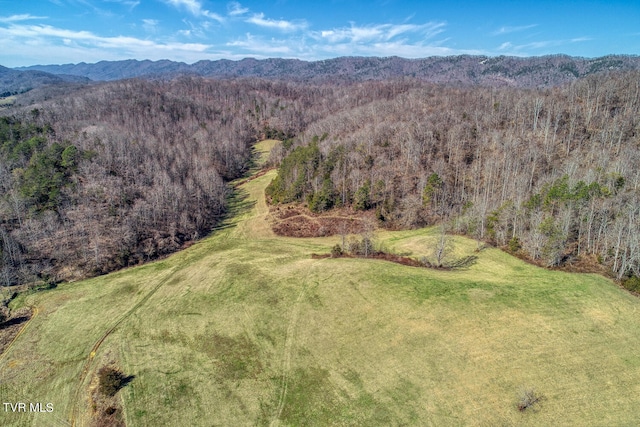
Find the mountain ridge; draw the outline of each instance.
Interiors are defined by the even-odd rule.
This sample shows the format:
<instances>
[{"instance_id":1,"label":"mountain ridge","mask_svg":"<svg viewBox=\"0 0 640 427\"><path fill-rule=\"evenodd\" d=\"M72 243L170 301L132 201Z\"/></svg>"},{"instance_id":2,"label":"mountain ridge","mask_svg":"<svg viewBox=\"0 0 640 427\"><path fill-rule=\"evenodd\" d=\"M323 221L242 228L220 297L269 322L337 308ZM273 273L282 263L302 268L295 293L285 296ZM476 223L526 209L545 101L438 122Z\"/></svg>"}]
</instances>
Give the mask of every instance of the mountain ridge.
<instances>
[{"instance_id":1,"label":"mountain ridge","mask_svg":"<svg viewBox=\"0 0 640 427\"><path fill-rule=\"evenodd\" d=\"M377 80L407 77L438 83L449 83L465 85L478 85L526 87L530 88L557 86L591 74L606 71L640 70L640 56L612 55L595 58L572 57L565 55L553 55L536 57L484 56L459 55L455 56L409 59L397 57L341 57L316 61L276 58L263 59L247 58L236 61L224 59L218 60L203 60L190 64L168 60L142 60L102 61L90 64L86 63L54 65L38 65L14 68L18 71L38 71L58 75L62 74L103 81L142 77L147 78L175 77L181 75L193 75L218 78L251 77L316 82L324 82L332 80L351 81Z\"/></svg>"},{"instance_id":2,"label":"mountain ridge","mask_svg":"<svg viewBox=\"0 0 640 427\"><path fill-rule=\"evenodd\" d=\"M32 69L26 70L17 70L5 67L0 65L0 97L4 97L23 93L35 88L46 85L56 85L66 83L86 83L91 80L83 76L75 75L71 75L64 73L55 74L39 70Z\"/></svg>"}]
</instances>

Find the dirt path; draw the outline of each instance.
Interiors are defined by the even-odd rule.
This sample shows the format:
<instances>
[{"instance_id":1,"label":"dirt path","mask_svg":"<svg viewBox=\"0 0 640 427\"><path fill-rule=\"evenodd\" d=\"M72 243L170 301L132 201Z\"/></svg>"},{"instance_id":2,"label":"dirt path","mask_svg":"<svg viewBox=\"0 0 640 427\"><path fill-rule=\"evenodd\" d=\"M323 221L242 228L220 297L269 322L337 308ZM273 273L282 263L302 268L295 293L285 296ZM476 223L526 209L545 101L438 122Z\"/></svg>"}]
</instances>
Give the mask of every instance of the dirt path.
<instances>
[{"instance_id":1,"label":"dirt path","mask_svg":"<svg viewBox=\"0 0 640 427\"><path fill-rule=\"evenodd\" d=\"M248 200L257 202L254 208L237 220L238 229L237 233L245 234L249 237L264 236L272 236L273 234L265 219L268 213L268 209L264 195L264 190L275 174L275 170L257 170L254 174L240 182L236 184L248 193ZM125 313L94 343L89 354L85 360L79 377L78 377L71 401L71 407L69 415L69 422L74 427L78 420L82 392L87 378L90 373L96 355L105 340L126 320L151 298L173 275L177 268L173 267L166 276L137 303ZM259 165L264 163L270 150L276 142L272 141L264 141L256 145L256 149L260 154Z\"/></svg>"},{"instance_id":2,"label":"dirt path","mask_svg":"<svg viewBox=\"0 0 640 427\"><path fill-rule=\"evenodd\" d=\"M71 408L69 416L69 421L71 426L75 426L77 421L79 408L80 406L79 402L83 387L89 373L95 357L99 349L104 342L118 327L144 304L172 277L175 271L175 267L169 271L165 278L163 279L152 289L137 303L129 310L120 317L93 345L89 354L85 360L73 394L71 401Z\"/></svg>"},{"instance_id":3,"label":"dirt path","mask_svg":"<svg viewBox=\"0 0 640 427\"><path fill-rule=\"evenodd\" d=\"M265 197L265 189L277 173L274 169L256 179L247 182L240 190L246 192L247 200L255 203L251 210L244 215L239 219L236 232L238 237L253 239L258 239L271 238L275 236L268 221L269 209Z\"/></svg>"},{"instance_id":4,"label":"dirt path","mask_svg":"<svg viewBox=\"0 0 640 427\"><path fill-rule=\"evenodd\" d=\"M19 329L17 333L13 336L8 344L4 347L0 353L0 363L4 359L13 345L20 336L26 331L30 324L32 320L36 317L38 313L38 307L33 307L30 311L29 319L25 321ZM18 325L14 325L15 328Z\"/></svg>"},{"instance_id":5,"label":"dirt path","mask_svg":"<svg viewBox=\"0 0 640 427\"><path fill-rule=\"evenodd\" d=\"M283 351L280 385L280 393L276 410L270 425L272 427L279 425L279 419L282 413L288 389L288 383L291 366L292 354L295 343L295 338L301 306L307 290L307 280L303 284L296 300L293 305L288 323Z\"/></svg>"}]
</instances>

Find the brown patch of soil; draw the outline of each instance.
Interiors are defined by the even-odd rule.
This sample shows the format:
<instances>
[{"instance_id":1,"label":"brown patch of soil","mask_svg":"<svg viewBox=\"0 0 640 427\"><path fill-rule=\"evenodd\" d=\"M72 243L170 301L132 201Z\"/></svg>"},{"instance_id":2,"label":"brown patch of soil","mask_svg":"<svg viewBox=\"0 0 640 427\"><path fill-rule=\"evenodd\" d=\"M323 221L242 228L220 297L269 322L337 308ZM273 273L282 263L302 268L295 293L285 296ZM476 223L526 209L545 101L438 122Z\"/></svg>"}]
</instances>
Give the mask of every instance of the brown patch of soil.
<instances>
[{"instance_id":1,"label":"brown patch of soil","mask_svg":"<svg viewBox=\"0 0 640 427\"><path fill-rule=\"evenodd\" d=\"M304 216L295 216L271 225L273 230L278 235L292 237L319 237L329 235L324 233L324 230L320 230L320 224L312 218Z\"/></svg>"},{"instance_id":2,"label":"brown patch of soil","mask_svg":"<svg viewBox=\"0 0 640 427\"><path fill-rule=\"evenodd\" d=\"M0 354L2 354L5 350L13 341L27 323L32 318L32 311L28 308L24 308L17 310L4 322L0 323Z\"/></svg>"},{"instance_id":3,"label":"brown patch of soil","mask_svg":"<svg viewBox=\"0 0 640 427\"><path fill-rule=\"evenodd\" d=\"M374 254L369 257L371 258L380 259L396 263L407 266L416 267L427 267L418 261L414 259L393 254L379 252ZM443 267L442 267L439 269L448 269ZM437 267L431 266L432 269Z\"/></svg>"},{"instance_id":4,"label":"brown patch of soil","mask_svg":"<svg viewBox=\"0 0 640 427\"><path fill-rule=\"evenodd\" d=\"M502 250L528 263L539 267L557 271L561 271L573 273L592 273L599 274L607 278L611 278L610 270L604 265L598 262L596 255L582 255L573 259L565 261L560 266L550 267L543 261L534 259L521 251L516 252L516 253L509 251L507 247L498 247Z\"/></svg>"},{"instance_id":5,"label":"brown patch of soil","mask_svg":"<svg viewBox=\"0 0 640 427\"><path fill-rule=\"evenodd\" d=\"M610 278L610 270L605 267L604 265L599 263L596 255L590 255L582 256L582 255L573 260L568 261L556 269L568 272L583 273L597 273Z\"/></svg>"},{"instance_id":6,"label":"brown patch of soil","mask_svg":"<svg viewBox=\"0 0 640 427\"><path fill-rule=\"evenodd\" d=\"M311 259L340 258L353 258L374 259L383 260L396 263L407 266L423 268L429 268L443 270L451 270L451 267L443 266L438 267L434 265L426 265L412 258L402 256L383 252L375 252L366 257L365 256L355 255L347 253L344 253L338 256L334 256L330 254L311 254Z\"/></svg>"},{"instance_id":7,"label":"brown patch of soil","mask_svg":"<svg viewBox=\"0 0 640 427\"><path fill-rule=\"evenodd\" d=\"M357 234L375 228L375 220L372 212L361 212L348 209L336 209L323 213L317 214L300 205L280 205L269 207L272 231L277 235L288 237L324 237L334 235Z\"/></svg>"}]
</instances>

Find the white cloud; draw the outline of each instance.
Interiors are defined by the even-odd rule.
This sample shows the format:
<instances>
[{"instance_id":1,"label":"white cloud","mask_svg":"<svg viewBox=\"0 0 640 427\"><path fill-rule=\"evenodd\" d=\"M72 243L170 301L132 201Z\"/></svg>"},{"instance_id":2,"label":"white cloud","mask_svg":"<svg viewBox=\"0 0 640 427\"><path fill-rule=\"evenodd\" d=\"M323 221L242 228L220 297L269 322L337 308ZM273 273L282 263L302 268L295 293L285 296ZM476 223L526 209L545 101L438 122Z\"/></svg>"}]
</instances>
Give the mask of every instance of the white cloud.
<instances>
[{"instance_id":1,"label":"white cloud","mask_svg":"<svg viewBox=\"0 0 640 427\"><path fill-rule=\"evenodd\" d=\"M207 10L203 10L201 15L219 22L224 22L225 20L225 18L220 15Z\"/></svg>"},{"instance_id":2,"label":"white cloud","mask_svg":"<svg viewBox=\"0 0 640 427\"><path fill-rule=\"evenodd\" d=\"M265 18L263 13L258 13L260 14L255 14L245 20L245 22L254 24L262 27L276 29L284 31L294 31L303 29L307 27L307 23L304 21L296 21L298 22L283 20L276 20Z\"/></svg>"},{"instance_id":3,"label":"white cloud","mask_svg":"<svg viewBox=\"0 0 640 427\"><path fill-rule=\"evenodd\" d=\"M152 19L143 19L142 22L143 20L142 28L149 33L156 33L157 31L158 26L160 22L158 20Z\"/></svg>"},{"instance_id":4,"label":"white cloud","mask_svg":"<svg viewBox=\"0 0 640 427\"><path fill-rule=\"evenodd\" d=\"M183 29L176 32L177 35L190 38L198 38L203 40L207 39L213 25L211 21L203 20L197 20L196 22L186 19L181 20L188 28Z\"/></svg>"},{"instance_id":5,"label":"white cloud","mask_svg":"<svg viewBox=\"0 0 640 427\"><path fill-rule=\"evenodd\" d=\"M523 50L524 52L533 49L541 49L546 48L552 46L558 46L564 43L560 41L538 41L524 44L516 45L510 43L501 50L507 50L511 51L520 55L524 54ZM504 43L501 47L505 45Z\"/></svg>"},{"instance_id":6,"label":"white cloud","mask_svg":"<svg viewBox=\"0 0 640 427\"><path fill-rule=\"evenodd\" d=\"M568 45L568 44L584 42L592 40L590 37L578 37L571 39L536 41L517 45L510 42L503 43L496 49L503 54L505 53L516 56L530 56L536 54L536 50L551 48L555 48Z\"/></svg>"},{"instance_id":7,"label":"white cloud","mask_svg":"<svg viewBox=\"0 0 640 427\"><path fill-rule=\"evenodd\" d=\"M516 32L527 31L525 30L531 29L538 26L538 24L529 24L531 25L515 26L504 26L492 32L491 34L495 36L499 35L508 34Z\"/></svg>"},{"instance_id":8,"label":"white cloud","mask_svg":"<svg viewBox=\"0 0 640 427\"><path fill-rule=\"evenodd\" d=\"M202 4L197 0L163 0L167 3L177 8L184 8L193 15L198 17L203 16L215 20L219 22L224 22L225 18L220 15L210 11L202 8Z\"/></svg>"},{"instance_id":9,"label":"white cloud","mask_svg":"<svg viewBox=\"0 0 640 427\"><path fill-rule=\"evenodd\" d=\"M311 60L317 60L340 56L398 56L416 58L438 55L477 54L486 53L476 50L467 50L453 49L443 45L447 40L429 40L443 31L446 24L442 23L429 23L421 25L398 25L384 24L365 26L359 26L353 25L347 28L339 28L308 32L289 37L275 38L265 38L258 35L248 34L243 38L229 42L225 46L245 52L247 55L259 58L278 56Z\"/></svg>"},{"instance_id":10,"label":"white cloud","mask_svg":"<svg viewBox=\"0 0 640 427\"><path fill-rule=\"evenodd\" d=\"M121 4L128 7L130 11L131 10L138 6L141 2L138 0L103 0L108 2Z\"/></svg>"},{"instance_id":11,"label":"white cloud","mask_svg":"<svg viewBox=\"0 0 640 427\"><path fill-rule=\"evenodd\" d=\"M196 0L164 0L169 4L177 8L184 8L194 15L199 15L201 11L202 7L200 3Z\"/></svg>"},{"instance_id":12,"label":"white cloud","mask_svg":"<svg viewBox=\"0 0 640 427\"><path fill-rule=\"evenodd\" d=\"M0 27L0 39L3 39L3 47L8 51L15 53L13 61L19 61L16 65L40 63L60 63L61 57L67 61L74 61L78 62L92 60L137 58L142 59L161 59L169 57L174 60L195 61L203 58L203 55L215 55L215 51L211 45L199 43L184 43L173 41L161 42L127 36L104 37L88 31L77 31L58 28L47 25L14 25L7 27ZM14 66L14 64L4 64L3 65Z\"/></svg>"},{"instance_id":13,"label":"white cloud","mask_svg":"<svg viewBox=\"0 0 640 427\"><path fill-rule=\"evenodd\" d=\"M381 38L382 32L380 26L376 27L357 27L353 26L350 28L344 28L320 31L320 37L329 43L336 43L344 41L348 41L355 43L370 41L376 39Z\"/></svg>"},{"instance_id":14,"label":"white cloud","mask_svg":"<svg viewBox=\"0 0 640 427\"><path fill-rule=\"evenodd\" d=\"M431 56L454 55L466 53L467 54L480 54L476 51L464 50L456 50L446 47L434 45L414 44L399 42L385 42L364 45L340 44L336 44L323 47L323 50L328 57L339 56L398 56L408 58L421 58Z\"/></svg>"},{"instance_id":15,"label":"white cloud","mask_svg":"<svg viewBox=\"0 0 640 427\"><path fill-rule=\"evenodd\" d=\"M229 16L236 16L246 14L249 10L250 9L241 6L241 4L235 1L231 1L227 6Z\"/></svg>"},{"instance_id":16,"label":"white cloud","mask_svg":"<svg viewBox=\"0 0 640 427\"><path fill-rule=\"evenodd\" d=\"M0 17L0 22L5 23L9 23L22 21L29 20L36 20L47 19L47 17L41 16L35 16L28 14L21 14L19 15L14 15L6 17Z\"/></svg>"},{"instance_id":17,"label":"white cloud","mask_svg":"<svg viewBox=\"0 0 640 427\"><path fill-rule=\"evenodd\" d=\"M326 58L338 56L396 56L408 58L422 58L430 56L457 55L464 54L476 55L485 54L482 51L470 49L454 49L443 45L444 40L436 42L428 43L422 40L418 41L410 41L406 39L400 39L391 41L381 41L365 43L354 43L350 42L330 43L327 44L319 43L313 46L312 52L318 56L322 56Z\"/></svg>"},{"instance_id":18,"label":"white cloud","mask_svg":"<svg viewBox=\"0 0 640 427\"><path fill-rule=\"evenodd\" d=\"M0 25L0 39L3 45L0 58L4 65L13 66L40 63L52 63L127 59L169 59L187 62L194 62L202 59L241 58L249 56L258 58L282 57L317 60L340 56L400 56L414 58L436 55L487 54L483 51L449 48L449 39L441 36L448 25L444 22L357 25L310 30L308 22L303 20L268 19L263 13L254 13L234 0L227 4L225 22L244 22L255 26L255 34L248 33L243 36L225 35L215 21L222 22L220 16L204 9L202 0L161 0L167 4L187 12L182 21L187 25L170 35L161 36L164 23L154 19L140 19L137 28L144 28L150 38L123 35L106 37L90 31L69 30L48 25L29 25L24 21L37 18L30 15L20 15L4 18L5 26ZM527 46L515 46L508 42L501 45L497 52L518 52ZM190 43L190 39L200 43ZM534 49L532 43L528 48Z\"/></svg>"},{"instance_id":19,"label":"white cloud","mask_svg":"<svg viewBox=\"0 0 640 427\"><path fill-rule=\"evenodd\" d=\"M424 39L429 39L444 31L446 24L442 22L430 22L422 25L408 24L395 25L393 24L381 24L366 26L357 26L353 24L349 27L337 28L314 33L310 36L323 41L330 43L346 42L355 43L387 42L401 35L405 35L412 33L420 36Z\"/></svg>"},{"instance_id":20,"label":"white cloud","mask_svg":"<svg viewBox=\"0 0 640 427\"><path fill-rule=\"evenodd\" d=\"M255 56L262 57L277 55L291 55L294 53L290 41L286 40L279 40L271 39L267 41L259 37L254 36L250 34L246 34L244 39L232 41L225 44L226 46L234 48L240 48L247 52L249 52Z\"/></svg>"}]
</instances>

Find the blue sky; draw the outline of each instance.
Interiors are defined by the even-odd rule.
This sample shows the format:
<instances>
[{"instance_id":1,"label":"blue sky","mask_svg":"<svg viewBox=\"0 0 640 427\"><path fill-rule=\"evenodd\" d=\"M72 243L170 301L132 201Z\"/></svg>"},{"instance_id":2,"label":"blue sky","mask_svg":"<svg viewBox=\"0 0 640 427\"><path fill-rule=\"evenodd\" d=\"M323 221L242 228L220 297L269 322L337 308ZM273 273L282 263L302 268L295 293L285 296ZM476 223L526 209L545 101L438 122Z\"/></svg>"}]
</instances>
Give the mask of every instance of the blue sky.
<instances>
[{"instance_id":1,"label":"blue sky","mask_svg":"<svg viewBox=\"0 0 640 427\"><path fill-rule=\"evenodd\" d=\"M640 54L640 1L546 1L412 1L400 0L352 1L346 0L306 1L118 0L0 0L0 65L12 67L39 64L56 64L128 59L168 59L190 63L203 59L230 59L280 57L314 60L345 56L400 56L409 58L461 54L535 56L560 53L578 56L593 57L611 54Z\"/></svg>"}]
</instances>

